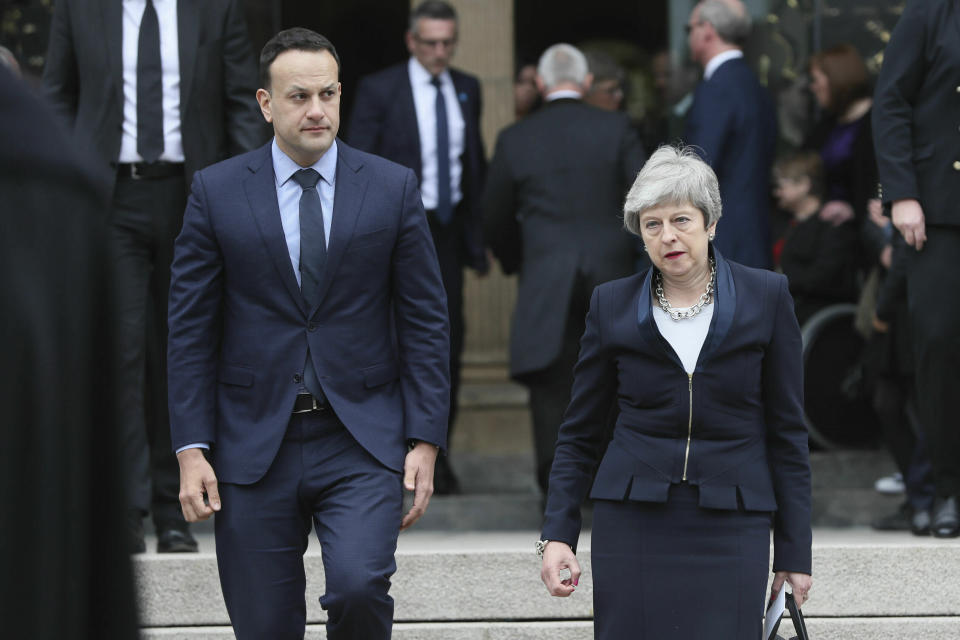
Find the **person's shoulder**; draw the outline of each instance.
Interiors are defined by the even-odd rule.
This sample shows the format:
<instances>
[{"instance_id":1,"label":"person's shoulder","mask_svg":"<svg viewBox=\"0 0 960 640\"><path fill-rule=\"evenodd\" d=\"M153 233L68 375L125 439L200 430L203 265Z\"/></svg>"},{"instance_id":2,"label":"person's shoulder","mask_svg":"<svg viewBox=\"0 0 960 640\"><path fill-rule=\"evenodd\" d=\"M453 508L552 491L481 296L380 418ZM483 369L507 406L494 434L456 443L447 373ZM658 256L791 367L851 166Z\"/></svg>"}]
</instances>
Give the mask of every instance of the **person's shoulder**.
<instances>
[{"instance_id":1,"label":"person's shoulder","mask_svg":"<svg viewBox=\"0 0 960 640\"><path fill-rule=\"evenodd\" d=\"M738 289L747 291L758 290L768 291L777 289L786 285L787 277L784 275L768 269L752 267L735 262L727 260L729 266L735 282L739 283Z\"/></svg>"},{"instance_id":2,"label":"person's shoulder","mask_svg":"<svg viewBox=\"0 0 960 640\"><path fill-rule=\"evenodd\" d=\"M647 274L649 268L634 274L602 283L595 288L596 295L605 299L621 299L625 296L637 294Z\"/></svg>"},{"instance_id":3,"label":"person's shoulder","mask_svg":"<svg viewBox=\"0 0 960 640\"><path fill-rule=\"evenodd\" d=\"M271 163L270 142L256 149L231 157L208 166L198 171L204 182L211 183L233 179L247 174L252 170L259 168L264 162Z\"/></svg>"},{"instance_id":4,"label":"person's shoulder","mask_svg":"<svg viewBox=\"0 0 960 640\"><path fill-rule=\"evenodd\" d=\"M478 77L462 70L452 67L448 69L451 77L456 84L464 84L479 87L479 81Z\"/></svg>"},{"instance_id":5,"label":"person's shoulder","mask_svg":"<svg viewBox=\"0 0 960 640\"><path fill-rule=\"evenodd\" d=\"M413 172L409 168L380 156L360 150L346 144L342 140L338 140L338 160L355 171L366 170L376 176L378 181L391 180L404 180Z\"/></svg>"},{"instance_id":6,"label":"person's shoulder","mask_svg":"<svg viewBox=\"0 0 960 640\"><path fill-rule=\"evenodd\" d=\"M358 87L375 88L382 88L389 87L409 77L407 71L408 69L406 60L387 67L363 76L358 80Z\"/></svg>"}]
</instances>

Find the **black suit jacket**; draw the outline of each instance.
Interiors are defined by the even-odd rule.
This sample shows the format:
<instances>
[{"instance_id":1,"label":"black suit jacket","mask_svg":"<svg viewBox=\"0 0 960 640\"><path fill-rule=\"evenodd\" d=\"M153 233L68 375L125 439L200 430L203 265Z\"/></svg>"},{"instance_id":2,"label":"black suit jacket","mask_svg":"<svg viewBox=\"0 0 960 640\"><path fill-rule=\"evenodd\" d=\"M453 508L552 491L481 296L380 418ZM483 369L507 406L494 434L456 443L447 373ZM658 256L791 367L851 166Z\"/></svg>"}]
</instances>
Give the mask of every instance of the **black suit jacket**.
<instances>
[{"instance_id":1,"label":"black suit jacket","mask_svg":"<svg viewBox=\"0 0 960 640\"><path fill-rule=\"evenodd\" d=\"M960 4L955 0L910 0L891 36L877 83L873 111L873 130L883 201L890 202L901 199L917 199L923 208L926 224L960 226L960 135L960 46Z\"/></svg>"},{"instance_id":2,"label":"black suit jacket","mask_svg":"<svg viewBox=\"0 0 960 640\"><path fill-rule=\"evenodd\" d=\"M644 152L634 129L624 114L606 112L576 100L562 99L548 103L536 113L500 132L483 197L485 239L507 273L519 271L519 288L511 335L511 374L516 377L549 367L561 351L571 296L577 276L585 278L588 291L601 282L632 273L637 249L636 239L622 228L622 202L644 161Z\"/></svg>"},{"instance_id":3,"label":"black suit jacket","mask_svg":"<svg viewBox=\"0 0 960 640\"><path fill-rule=\"evenodd\" d=\"M422 162L420 137L407 61L364 77L359 81L349 123L349 129L345 140L355 148L384 157L412 169L418 180L422 180ZM479 199L486 170L486 162L480 130L481 102L480 86L476 77L451 68L450 73L458 97L458 101L465 123L465 148L461 160L463 168L461 183L465 215L463 220L465 259L467 265L480 270L486 270L486 260L482 238Z\"/></svg>"},{"instance_id":4,"label":"black suit jacket","mask_svg":"<svg viewBox=\"0 0 960 640\"><path fill-rule=\"evenodd\" d=\"M811 573L811 478L806 428L803 419L803 375L801 338L785 276L725 261L715 250L717 281L714 314L693 375L687 374L678 356L658 331L651 309L651 271L601 285L593 293L576 370L571 401L561 425L549 485L543 537L575 546L580 530L580 506L590 489L593 472L592 499L666 503L670 485L685 480L699 489L699 505L708 509L774 511L774 570ZM619 413L610 442L600 461L607 435L607 418L611 402L618 402Z\"/></svg>"},{"instance_id":5,"label":"black suit jacket","mask_svg":"<svg viewBox=\"0 0 960 640\"><path fill-rule=\"evenodd\" d=\"M177 15L179 47L181 131L187 180L197 170L224 158L259 146L266 138L266 130L255 98L257 72L240 6L237 0L178 0ZM115 163L119 156L123 115L122 44L122 4L120 0L58 0L55 8L43 81L45 92L74 132L90 141L94 150L104 164Z\"/></svg>"}]
</instances>

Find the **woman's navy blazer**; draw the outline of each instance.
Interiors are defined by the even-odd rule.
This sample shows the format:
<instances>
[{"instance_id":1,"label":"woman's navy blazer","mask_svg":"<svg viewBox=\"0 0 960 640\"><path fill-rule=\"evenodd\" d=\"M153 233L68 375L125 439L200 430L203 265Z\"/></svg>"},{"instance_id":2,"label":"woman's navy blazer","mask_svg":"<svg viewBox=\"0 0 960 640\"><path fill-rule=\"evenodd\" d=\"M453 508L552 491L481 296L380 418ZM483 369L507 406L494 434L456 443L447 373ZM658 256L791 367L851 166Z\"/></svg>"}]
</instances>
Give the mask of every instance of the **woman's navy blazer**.
<instances>
[{"instance_id":1,"label":"woman's navy blazer","mask_svg":"<svg viewBox=\"0 0 960 640\"><path fill-rule=\"evenodd\" d=\"M693 374L688 376L674 350L658 331L651 310L651 271L599 285L593 292L569 406L560 429L550 478L543 539L563 541L575 548L581 524L579 508L585 498L595 469L596 475L590 495L594 499L667 502L669 485L686 481L699 487L699 503L702 508L774 512L774 570L811 573L811 485L807 433L802 417L803 393L801 338L785 276L725 261L714 249L717 271L714 315ZM609 409L616 400L619 410L612 438L597 468L606 438Z\"/></svg>"}]
</instances>

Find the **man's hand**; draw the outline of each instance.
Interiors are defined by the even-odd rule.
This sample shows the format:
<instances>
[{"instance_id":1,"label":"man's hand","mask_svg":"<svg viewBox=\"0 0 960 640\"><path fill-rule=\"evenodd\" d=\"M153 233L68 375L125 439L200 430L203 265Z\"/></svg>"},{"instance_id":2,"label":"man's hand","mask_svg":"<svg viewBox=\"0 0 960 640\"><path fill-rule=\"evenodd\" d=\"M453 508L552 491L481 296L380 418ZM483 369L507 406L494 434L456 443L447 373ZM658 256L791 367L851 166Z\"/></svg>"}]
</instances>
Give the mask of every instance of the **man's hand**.
<instances>
[{"instance_id":1,"label":"man's hand","mask_svg":"<svg viewBox=\"0 0 960 640\"><path fill-rule=\"evenodd\" d=\"M812 578L809 574L777 571L771 586L771 590L770 601L774 600L778 595L785 581L790 583L792 587L794 598L798 606L802 606L809 598L809 592L812 586Z\"/></svg>"},{"instance_id":2,"label":"man's hand","mask_svg":"<svg viewBox=\"0 0 960 640\"><path fill-rule=\"evenodd\" d=\"M892 202L892 219L894 224L903 236L907 244L913 247L918 251L922 250L923 246L926 241L925 226L925 217L920 203L914 199L903 199Z\"/></svg>"},{"instance_id":3,"label":"man's hand","mask_svg":"<svg viewBox=\"0 0 960 640\"><path fill-rule=\"evenodd\" d=\"M414 502L410 510L402 519L400 530L405 530L415 523L425 512L433 492L433 481L435 460L438 454L438 447L430 443L420 441L406 455L404 467L404 486L407 491L414 491Z\"/></svg>"},{"instance_id":4,"label":"man's hand","mask_svg":"<svg viewBox=\"0 0 960 640\"><path fill-rule=\"evenodd\" d=\"M841 200L833 200L824 204L820 212L819 217L823 220L830 223L834 226L838 226L854 218L854 211L850 204Z\"/></svg>"},{"instance_id":5,"label":"man's hand","mask_svg":"<svg viewBox=\"0 0 960 640\"><path fill-rule=\"evenodd\" d=\"M542 560L541 579L551 595L559 597L568 597L575 591L581 572L577 559L570 546L563 542L557 541L548 541L545 547ZM564 568L570 571L570 577L561 580L561 572Z\"/></svg>"},{"instance_id":6,"label":"man's hand","mask_svg":"<svg viewBox=\"0 0 960 640\"><path fill-rule=\"evenodd\" d=\"M177 456L180 468L180 489L179 498L185 519L189 522L195 522L208 519L213 513L221 509L217 480L212 467L204 456L202 448L191 448L180 452ZM206 493L209 505L204 503L204 493Z\"/></svg>"}]
</instances>

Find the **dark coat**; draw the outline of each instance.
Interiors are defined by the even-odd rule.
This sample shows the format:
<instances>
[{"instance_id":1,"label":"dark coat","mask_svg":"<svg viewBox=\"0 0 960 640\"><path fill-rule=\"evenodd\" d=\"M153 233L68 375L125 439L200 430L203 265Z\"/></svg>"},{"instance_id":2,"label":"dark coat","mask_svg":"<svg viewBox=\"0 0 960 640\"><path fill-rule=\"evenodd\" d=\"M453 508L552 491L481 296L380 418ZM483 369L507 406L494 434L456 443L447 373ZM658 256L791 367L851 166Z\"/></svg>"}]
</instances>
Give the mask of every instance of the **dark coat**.
<instances>
[{"instance_id":1,"label":"dark coat","mask_svg":"<svg viewBox=\"0 0 960 640\"><path fill-rule=\"evenodd\" d=\"M769 268L771 264L771 241L769 228L771 171L777 139L776 117L772 101L743 58L728 61L719 66L709 79L701 82L695 91L693 103L687 116L683 140L686 144L695 145L717 174L723 206L723 216L719 223L714 243L729 259L748 266Z\"/></svg>"},{"instance_id":2,"label":"dark coat","mask_svg":"<svg viewBox=\"0 0 960 640\"><path fill-rule=\"evenodd\" d=\"M727 262L716 251L717 281L714 315L694 373L689 377L675 352L659 333L651 311L652 270L598 286L592 297L569 407L561 427L549 484L543 538L576 545L580 527L580 506L590 489L593 470L597 469L590 496L595 499L667 502L669 486L684 480L699 487L699 505L708 509L774 511L774 570L811 573L811 480L806 429L803 419L803 385L801 336L784 276ZM601 461L609 406L616 400L620 410L611 441Z\"/></svg>"},{"instance_id":3,"label":"dark coat","mask_svg":"<svg viewBox=\"0 0 960 640\"><path fill-rule=\"evenodd\" d=\"M419 182L422 178L422 162L420 138L412 89L409 80L408 65L406 61L359 79L346 141L356 148L389 159L413 170ZM464 231L465 265L485 272L487 267L482 238L479 200L486 171L486 162L480 130L481 102L480 86L476 77L454 69L449 69L465 124L465 141L461 187L467 214L462 222Z\"/></svg>"},{"instance_id":4,"label":"dark coat","mask_svg":"<svg viewBox=\"0 0 960 640\"><path fill-rule=\"evenodd\" d=\"M232 155L256 148L267 138L265 124L256 101L257 72L240 3L236 0L177 0L177 24L179 45L181 130L186 178L190 179L194 171ZM89 140L96 154L105 166L116 163L120 152L123 115L122 36L122 3L116 0L58 0L55 7L43 80L44 91L76 135Z\"/></svg>"},{"instance_id":5,"label":"dark coat","mask_svg":"<svg viewBox=\"0 0 960 640\"><path fill-rule=\"evenodd\" d=\"M328 402L354 438L386 467L402 470L407 439L419 439L445 447L449 396L449 335L446 302L434 248L412 171L339 142L333 220L317 308L307 309L292 267L279 212L270 144L196 173L173 260L169 312L169 383L172 447L201 442L211 443L219 481L243 484L256 482L267 470L279 448L290 419L308 348Z\"/></svg>"},{"instance_id":6,"label":"dark coat","mask_svg":"<svg viewBox=\"0 0 960 640\"><path fill-rule=\"evenodd\" d=\"M562 99L545 104L539 111L500 132L483 199L485 238L506 273L519 272L519 287L511 334L511 375L520 376L546 368L560 353L574 283L578 277L585 279L587 293L599 283L633 273L638 241L622 227L623 201L644 161L644 151L626 115L607 112L575 100Z\"/></svg>"},{"instance_id":7,"label":"dark coat","mask_svg":"<svg viewBox=\"0 0 960 640\"><path fill-rule=\"evenodd\" d=\"M916 199L922 204L926 225L960 225L960 135L960 46L960 4L953 0L910 0L892 34L876 85L873 112L873 128L883 200L888 203L901 199Z\"/></svg>"}]
</instances>

